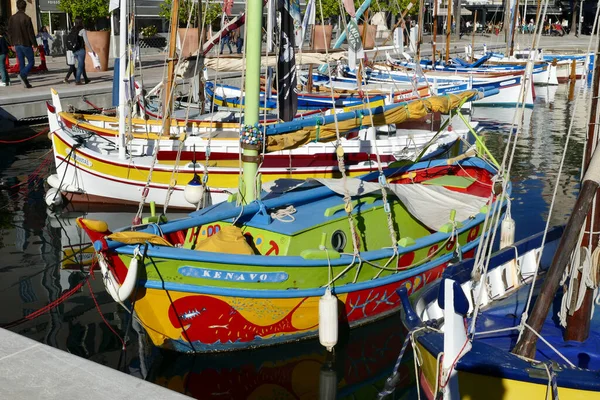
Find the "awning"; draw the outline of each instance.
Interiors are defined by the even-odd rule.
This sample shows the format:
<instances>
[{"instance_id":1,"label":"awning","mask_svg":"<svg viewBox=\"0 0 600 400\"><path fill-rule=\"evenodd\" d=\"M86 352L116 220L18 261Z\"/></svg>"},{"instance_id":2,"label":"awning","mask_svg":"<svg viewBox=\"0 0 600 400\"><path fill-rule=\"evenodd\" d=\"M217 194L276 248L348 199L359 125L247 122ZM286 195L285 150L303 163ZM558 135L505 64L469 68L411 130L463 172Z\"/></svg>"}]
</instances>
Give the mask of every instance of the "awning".
<instances>
[{"instance_id":1,"label":"awning","mask_svg":"<svg viewBox=\"0 0 600 400\"><path fill-rule=\"evenodd\" d=\"M437 16L440 17L446 17L447 15L447 8L441 8L437 10ZM461 11L460 15L463 16L468 16L472 15L472 12L467 9L463 7L461 7ZM454 16L454 9L452 13Z\"/></svg>"}]
</instances>

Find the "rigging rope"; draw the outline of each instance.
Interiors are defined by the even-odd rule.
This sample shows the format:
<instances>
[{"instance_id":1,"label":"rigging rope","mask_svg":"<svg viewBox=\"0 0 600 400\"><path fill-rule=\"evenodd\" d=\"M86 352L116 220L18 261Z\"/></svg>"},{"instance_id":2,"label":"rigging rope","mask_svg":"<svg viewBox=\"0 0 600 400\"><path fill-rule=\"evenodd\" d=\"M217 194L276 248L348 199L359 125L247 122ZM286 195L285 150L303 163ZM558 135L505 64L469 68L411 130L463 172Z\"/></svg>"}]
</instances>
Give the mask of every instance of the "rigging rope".
<instances>
[{"instance_id":1,"label":"rigging rope","mask_svg":"<svg viewBox=\"0 0 600 400\"><path fill-rule=\"evenodd\" d=\"M502 189L501 196L505 196L506 191L509 183L509 178L517 143L518 134L523 130L523 115L526 104L527 93L531 88L533 59L532 55L536 48L537 42L541 37L541 29L538 29L538 33L532 38L532 44L525 71L521 83L521 87L519 97L519 105L513 119L502 161L498 175L502 180ZM488 269L494 242L500 221L502 205L498 204L493 208L491 218L490 213L486 214L486 218L484 222L484 230L489 219L490 227L494 227L491 235L486 236L478 248L475 258L475 267L474 271L476 275L480 275L480 281L482 285L486 283ZM480 309L483 293L482 289L475 303L471 325L469 330L471 338L475 332L476 321ZM549 0L546 0L544 9L542 15L538 15L538 22L545 18Z\"/></svg>"},{"instance_id":2,"label":"rigging rope","mask_svg":"<svg viewBox=\"0 0 600 400\"><path fill-rule=\"evenodd\" d=\"M542 244L545 243L547 232L549 228L559 186L560 186L560 180L568 148L569 141L571 137L573 127L576 119L571 117L571 119L566 137L563 152L554 187L553 193L543 237ZM521 324L524 325L526 324L536 282L536 279L533 279L531 285L526 305L523 313L521 317ZM598 24L598 18L600 11L600 7L597 7L592 32L596 32ZM578 108L580 96L576 96L573 108L573 114L574 116ZM590 37L588 44L587 54L590 53L594 37L593 33ZM535 277L538 273L540 260L538 258L533 275ZM544 9L544 17L546 12L548 0ZM544 245L541 246L540 255L543 251ZM539 19L536 24L539 29ZM539 35L541 37L541 31Z\"/></svg>"}]
</instances>

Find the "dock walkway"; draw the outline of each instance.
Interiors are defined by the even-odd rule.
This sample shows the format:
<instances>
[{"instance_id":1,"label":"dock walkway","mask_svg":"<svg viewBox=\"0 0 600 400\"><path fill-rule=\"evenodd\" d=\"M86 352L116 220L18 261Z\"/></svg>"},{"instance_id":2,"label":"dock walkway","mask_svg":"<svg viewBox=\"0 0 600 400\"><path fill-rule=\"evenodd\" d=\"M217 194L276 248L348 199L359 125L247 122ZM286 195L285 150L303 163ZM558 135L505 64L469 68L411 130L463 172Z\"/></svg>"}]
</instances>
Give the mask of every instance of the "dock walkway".
<instances>
[{"instance_id":1,"label":"dock walkway","mask_svg":"<svg viewBox=\"0 0 600 400\"><path fill-rule=\"evenodd\" d=\"M184 395L66 352L46 345L4 329L0 329L0 399L27 400L31 399L60 400L82 399L91 400L163 400L190 399Z\"/></svg>"},{"instance_id":2,"label":"dock walkway","mask_svg":"<svg viewBox=\"0 0 600 400\"><path fill-rule=\"evenodd\" d=\"M54 88L58 91L65 106L70 105L78 109L91 109L91 106L83 101L83 96L93 104L99 107L112 107L113 59L109 59L109 70L105 72L90 71L88 75L91 80L90 84L77 86L74 83L74 77L70 78L71 84L66 84L62 82L68 70L64 56L49 57L47 61L48 72L29 75L29 79L34 88L24 89L15 73L11 75L11 87L0 87L0 133L9 129L17 123L45 123L46 109L45 102L50 99L50 88ZM142 54L143 76L144 87L150 89L160 81L164 70L164 52L154 50ZM590 36L575 37L571 35L562 37L543 36L539 48L562 49L566 52L586 49ZM504 51L505 47L502 36L477 34L475 38L475 50L480 52L485 42L488 50ZM452 56L464 54L464 47L471 44L471 37L466 35L460 40L452 42L451 49ZM423 36L422 57L429 57L431 53L431 36ZM532 35L520 35L517 43L522 49L527 48L527 43L531 43ZM219 76L224 79L239 77L239 73L220 73ZM438 35L438 51L444 51L444 37ZM380 51L377 58L384 59L386 53ZM140 77L135 78L140 82Z\"/></svg>"}]
</instances>

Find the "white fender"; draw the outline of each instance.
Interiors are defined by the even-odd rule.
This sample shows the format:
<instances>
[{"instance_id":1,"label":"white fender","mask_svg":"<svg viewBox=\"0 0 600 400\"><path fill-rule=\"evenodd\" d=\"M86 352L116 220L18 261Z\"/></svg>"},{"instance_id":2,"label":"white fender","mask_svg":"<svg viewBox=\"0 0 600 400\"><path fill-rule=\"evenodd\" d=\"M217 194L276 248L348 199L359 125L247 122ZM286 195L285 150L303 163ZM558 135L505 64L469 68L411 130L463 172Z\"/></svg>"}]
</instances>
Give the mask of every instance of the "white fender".
<instances>
[{"instance_id":1,"label":"white fender","mask_svg":"<svg viewBox=\"0 0 600 400\"><path fill-rule=\"evenodd\" d=\"M63 191L68 192L82 192L82 190L76 186L74 185L63 182L61 186L60 182L62 180L59 178L57 174L53 174L49 176L48 176L46 180L49 186L52 188Z\"/></svg>"},{"instance_id":2,"label":"white fender","mask_svg":"<svg viewBox=\"0 0 600 400\"><path fill-rule=\"evenodd\" d=\"M51 207L55 206L59 206L62 204L63 200L62 195L59 190L58 190L54 188L51 188L46 192L45 197L45 201L47 205L47 206Z\"/></svg>"},{"instance_id":3,"label":"white fender","mask_svg":"<svg viewBox=\"0 0 600 400\"><path fill-rule=\"evenodd\" d=\"M539 253L539 250L533 250L524 254L520 259L520 265L521 275L524 280L529 278L534 275L537 267L537 257Z\"/></svg>"},{"instance_id":4,"label":"white fender","mask_svg":"<svg viewBox=\"0 0 600 400\"><path fill-rule=\"evenodd\" d=\"M504 218L501 224L501 229L500 248L504 248L512 246L514 243L516 227L514 219L509 216ZM508 262L506 266L507 270L506 275L508 287L519 287L519 280L517 264L517 260L515 259Z\"/></svg>"},{"instance_id":5,"label":"white fender","mask_svg":"<svg viewBox=\"0 0 600 400\"><path fill-rule=\"evenodd\" d=\"M495 268L492 270L488 271L487 276L488 283L491 289L491 294L492 298L496 298L505 294L506 290L503 279L503 275L506 270L506 263L505 265Z\"/></svg>"},{"instance_id":6,"label":"white fender","mask_svg":"<svg viewBox=\"0 0 600 400\"><path fill-rule=\"evenodd\" d=\"M105 287L110 296L117 302L122 305L131 295L136 284L138 268L138 261L135 255L130 263L127 275L122 285L118 284L116 279L113 274L108 268L105 257L99 256L98 259L102 274Z\"/></svg>"},{"instance_id":7,"label":"white fender","mask_svg":"<svg viewBox=\"0 0 600 400\"><path fill-rule=\"evenodd\" d=\"M319 338L320 342L328 351L332 351L333 347L337 344L338 338L338 312L337 303L338 299L332 294L330 289L327 288L324 295L319 299Z\"/></svg>"}]
</instances>

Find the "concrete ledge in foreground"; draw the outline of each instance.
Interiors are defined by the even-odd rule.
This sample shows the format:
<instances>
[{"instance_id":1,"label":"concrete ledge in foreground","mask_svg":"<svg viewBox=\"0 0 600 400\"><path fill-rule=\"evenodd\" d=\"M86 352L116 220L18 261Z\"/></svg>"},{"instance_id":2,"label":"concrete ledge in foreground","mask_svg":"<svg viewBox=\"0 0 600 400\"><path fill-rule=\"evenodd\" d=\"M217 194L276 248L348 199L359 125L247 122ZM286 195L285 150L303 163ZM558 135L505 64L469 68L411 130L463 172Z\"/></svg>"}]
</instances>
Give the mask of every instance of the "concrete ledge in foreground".
<instances>
[{"instance_id":1,"label":"concrete ledge in foreground","mask_svg":"<svg viewBox=\"0 0 600 400\"><path fill-rule=\"evenodd\" d=\"M77 399L96 400L135 399L152 400L189 399L189 397L96 363L24 337L4 329L0 329L0 399L30 400L28 399L65 400Z\"/></svg>"}]
</instances>

